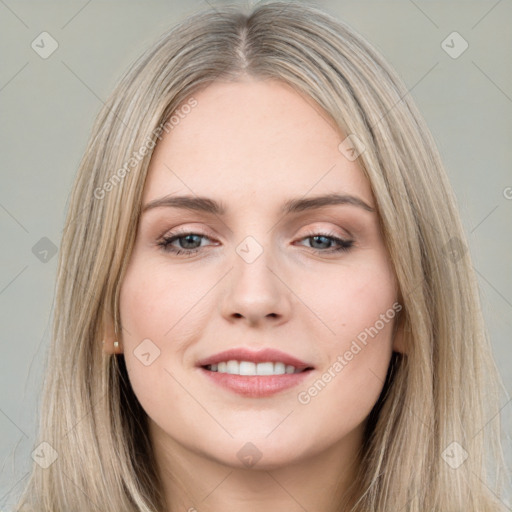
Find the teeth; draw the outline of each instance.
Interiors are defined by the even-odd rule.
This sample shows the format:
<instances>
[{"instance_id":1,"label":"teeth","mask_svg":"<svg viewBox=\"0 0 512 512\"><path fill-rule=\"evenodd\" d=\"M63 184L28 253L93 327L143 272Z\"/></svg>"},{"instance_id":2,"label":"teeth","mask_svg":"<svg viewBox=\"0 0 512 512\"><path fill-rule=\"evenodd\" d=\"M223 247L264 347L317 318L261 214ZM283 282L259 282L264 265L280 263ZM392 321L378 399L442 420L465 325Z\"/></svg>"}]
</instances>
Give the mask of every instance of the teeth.
<instances>
[{"instance_id":1,"label":"teeth","mask_svg":"<svg viewBox=\"0 0 512 512\"><path fill-rule=\"evenodd\" d=\"M243 375L254 375L258 374L257 367L256 363L251 362L243 361L239 363L236 361L230 361L234 369L231 373Z\"/></svg>"},{"instance_id":2,"label":"teeth","mask_svg":"<svg viewBox=\"0 0 512 512\"><path fill-rule=\"evenodd\" d=\"M238 365L237 361L231 360L227 362L227 370L226 370L228 374L238 374L239 372L239 363Z\"/></svg>"},{"instance_id":3,"label":"teeth","mask_svg":"<svg viewBox=\"0 0 512 512\"><path fill-rule=\"evenodd\" d=\"M302 372L291 365L286 365L282 362L267 362L257 363L246 361L229 360L229 361L207 366L210 371L246 376L259 375L277 375L297 373Z\"/></svg>"},{"instance_id":4,"label":"teeth","mask_svg":"<svg viewBox=\"0 0 512 512\"><path fill-rule=\"evenodd\" d=\"M291 365L286 365L285 370L286 373L288 374L295 373L296 371L295 367Z\"/></svg>"},{"instance_id":5,"label":"teeth","mask_svg":"<svg viewBox=\"0 0 512 512\"><path fill-rule=\"evenodd\" d=\"M279 374L284 374L286 369L285 364L281 362L277 362L273 364L274 368L274 373ZM294 367L290 365L293 370L294 370Z\"/></svg>"}]
</instances>

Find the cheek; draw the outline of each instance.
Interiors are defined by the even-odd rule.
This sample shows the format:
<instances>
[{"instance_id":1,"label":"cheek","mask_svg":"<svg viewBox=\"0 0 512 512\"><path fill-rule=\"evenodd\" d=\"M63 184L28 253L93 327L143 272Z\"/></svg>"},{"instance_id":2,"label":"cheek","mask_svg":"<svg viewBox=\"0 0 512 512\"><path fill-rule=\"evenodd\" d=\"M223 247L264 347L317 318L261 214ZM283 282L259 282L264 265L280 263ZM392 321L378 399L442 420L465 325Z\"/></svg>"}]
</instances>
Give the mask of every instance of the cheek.
<instances>
[{"instance_id":1,"label":"cheek","mask_svg":"<svg viewBox=\"0 0 512 512\"><path fill-rule=\"evenodd\" d=\"M131 387L139 402L149 417L161 424L169 415L169 403L173 409L185 410L187 406L184 394L169 370L169 361L178 357L177 348L165 342L162 333L166 331L171 327L172 315L166 315L165 311L169 311L170 304L166 304L166 298L159 295L155 287L128 278L123 285L120 298L120 311L123 324L123 354ZM158 295L158 301L154 300L154 295Z\"/></svg>"},{"instance_id":2,"label":"cheek","mask_svg":"<svg viewBox=\"0 0 512 512\"><path fill-rule=\"evenodd\" d=\"M160 414L164 419L169 411L162 405L172 403L174 407L182 407L185 411L190 405L181 385L187 387L191 384L186 380L191 375L178 369L183 365L185 348L201 333L200 324L205 322L204 315L197 314L200 308L194 309L208 290L207 280L200 280L196 273L195 277L187 270L170 272L168 267L158 263L150 264L135 256L126 272L120 292L119 308L123 327L122 340L124 356L131 385L139 401L151 418L158 418Z\"/></svg>"},{"instance_id":3,"label":"cheek","mask_svg":"<svg viewBox=\"0 0 512 512\"><path fill-rule=\"evenodd\" d=\"M312 297L313 307L318 311L332 335L331 340L336 340L337 348L342 349L347 342L359 336L364 339L366 330L376 327L379 332L380 338L389 337L389 332L395 313L393 306L396 301L396 287L394 278L391 268L383 260L376 259L363 266L343 268L340 272L339 268L324 277L323 284ZM328 335L323 339L329 339Z\"/></svg>"},{"instance_id":4,"label":"cheek","mask_svg":"<svg viewBox=\"0 0 512 512\"><path fill-rule=\"evenodd\" d=\"M313 397L319 407L337 404L346 416L353 416L353 423L361 420L368 414L378 398L385 380L392 352L392 336L397 307L395 282L390 267L379 260L370 265L366 265L364 269L347 268L333 273L325 279L324 293L315 294L313 307L329 329L330 333L324 328L326 334L317 338L317 343L324 355L318 377L319 379L309 391L305 390L307 395L302 403Z\"/></svg>"},{"instance_id":5,"label":"cheek","mask_svg":"<svg viewBox=\"0 0 512 512\"><path fill-rule=\"evenodd\" d=\"M144 264L142 259L135 258L126 273L120 293L120 312L124 327L123 338L127 338L127 345L132 344L146 338L153 339L164 348L168 348L170 339L176 338L176 333L188 325L196 316L193 309L201 300L208 289L208 280L200 279L189 270L185 269L170 269L167 265L160 263L153 263Z\"/></svg>"}]
</instances>

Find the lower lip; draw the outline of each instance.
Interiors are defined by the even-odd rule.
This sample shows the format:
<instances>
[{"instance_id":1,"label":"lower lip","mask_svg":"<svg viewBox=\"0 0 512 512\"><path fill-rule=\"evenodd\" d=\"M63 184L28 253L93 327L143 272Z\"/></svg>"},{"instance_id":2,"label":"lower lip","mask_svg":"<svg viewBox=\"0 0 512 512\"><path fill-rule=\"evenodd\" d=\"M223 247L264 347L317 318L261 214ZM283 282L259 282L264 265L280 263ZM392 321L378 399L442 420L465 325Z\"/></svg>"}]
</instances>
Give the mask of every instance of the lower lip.
<instances>
[{"instance_id":1,"label":"lower lip","mask_svg":"<svg viewBox=\"0 0 512 512\"><path fill-rule=\"evenodd\" d=\"M262 376L244 376L225 373L213 372L201 367L200 370L202 372L214 382L219 385L243 396L256 398L269 396L293 387L299 384L310 374L312 370L307 370L299 373Z\"/></svg>"}]
</instances>

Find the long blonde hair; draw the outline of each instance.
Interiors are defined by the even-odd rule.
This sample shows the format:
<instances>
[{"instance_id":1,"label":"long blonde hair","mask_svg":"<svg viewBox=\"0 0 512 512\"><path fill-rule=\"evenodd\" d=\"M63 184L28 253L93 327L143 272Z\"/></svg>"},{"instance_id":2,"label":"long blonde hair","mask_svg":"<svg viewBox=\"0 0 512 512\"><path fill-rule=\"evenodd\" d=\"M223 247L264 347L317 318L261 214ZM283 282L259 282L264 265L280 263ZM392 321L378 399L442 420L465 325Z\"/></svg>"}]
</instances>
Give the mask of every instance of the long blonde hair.
<instances>
[{"instance_id":1,"label":"long blonde hair","mask_svg":"<svg viewBox=\"0 0 512 512\"><path fill-rule=\"evenodd\" d=\"M196 93L218 79L235 81L243 75L280 80L315 100L345 134L353 134L362 152L357 159L371 185L379 213L381 225L400 288L406 355L395 356L383 391L371 415L362 452L359 476L353 487L352 512L496 511L505 509L491 480L502 464L498 413L499 383L481 313L477 285L455 201L433 139L402 81L373 47L348 26L316 7L293 2L259 3L250 13L237 6L221 6L189 17L164 35L132 65L99 114L74 184L60 250L52 342L48 355L37 445L46 441L58 456L46 469L35 463L17 510L82 512L89 510L163 512L165 504L147 430L147 416L131 389L122 355L107 356L100 348L106 318L113 318L119 333L118 294L135 238L145 180L152 149L163 130L173 130L173 121Z\"/></svg>"}]
</instances>

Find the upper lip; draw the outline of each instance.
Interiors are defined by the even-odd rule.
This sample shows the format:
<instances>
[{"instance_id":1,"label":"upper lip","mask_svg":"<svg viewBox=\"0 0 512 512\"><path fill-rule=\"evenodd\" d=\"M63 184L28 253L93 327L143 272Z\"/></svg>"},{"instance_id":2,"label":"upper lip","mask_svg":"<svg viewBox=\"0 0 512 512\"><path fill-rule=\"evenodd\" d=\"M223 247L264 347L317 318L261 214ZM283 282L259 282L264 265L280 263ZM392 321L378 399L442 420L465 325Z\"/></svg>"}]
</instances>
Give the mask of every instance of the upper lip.
<instances>
[{"instance_id":1,"label":"upper lip","mask_svg":"<svg viewBox=\"0 0 512 512\"><path fill-rule=\"evenodd\" d=\"M244 347L234 348L212 355L197 362L197 366L204 366L211 365L230 360L247 361L256 363L271 362L281 362L287 365L291 365L298 369L302 370L308 368L313 368L313 365L307 363L282 351L270 348L266 348L256 351L248 349Z\"/></svg>"}]
</instances>

